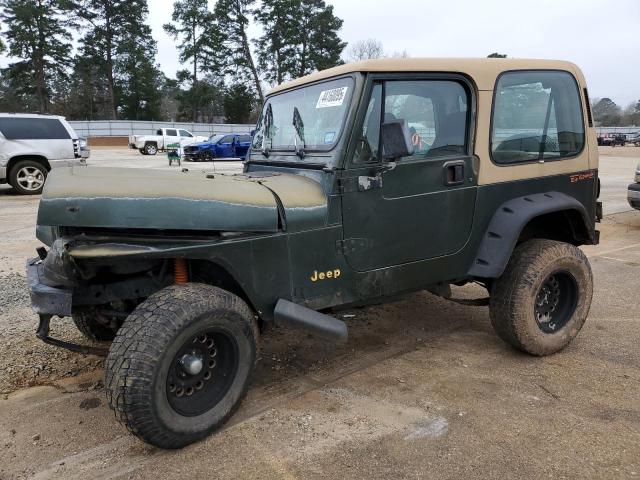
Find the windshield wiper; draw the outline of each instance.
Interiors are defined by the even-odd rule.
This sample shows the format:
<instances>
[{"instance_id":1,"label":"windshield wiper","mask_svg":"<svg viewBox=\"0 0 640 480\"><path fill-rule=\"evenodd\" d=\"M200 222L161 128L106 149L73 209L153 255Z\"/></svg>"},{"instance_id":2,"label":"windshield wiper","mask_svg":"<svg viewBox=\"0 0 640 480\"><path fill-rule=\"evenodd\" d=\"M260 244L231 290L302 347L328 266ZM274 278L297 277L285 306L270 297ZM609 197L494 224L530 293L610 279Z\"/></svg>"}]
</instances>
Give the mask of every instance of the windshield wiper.
<instances>
[{"instance_id":1,"label":"windshield wiper","mask_svg":"<svg viewBox=\"0 0 640 480\"><path fill-rule=\"evenodd\" d=\"M264 129L262 139L261 152L267 159L269 156L269 150L266 144L267 140L271 138L271 128L273 121L273 115L271 103L269 103L265 111L264 122Z\"/></svg>"},{"instance_id":2,"label":"windshield wiper","mask_svg":"<svg viewBox=\"0 0 640 480\"><path fill-rule=\"evenodd\" d=\"M293 121L292 121L296 134L294 137L294 150L297 155L302 159L304 158L305 154L304 150L306 146L304 136L304 124L302 120L301 116L297 107L294 107L293 114ZM298 136L302 142L302 146L298 145Z\"/></svg>"}]
</instances>

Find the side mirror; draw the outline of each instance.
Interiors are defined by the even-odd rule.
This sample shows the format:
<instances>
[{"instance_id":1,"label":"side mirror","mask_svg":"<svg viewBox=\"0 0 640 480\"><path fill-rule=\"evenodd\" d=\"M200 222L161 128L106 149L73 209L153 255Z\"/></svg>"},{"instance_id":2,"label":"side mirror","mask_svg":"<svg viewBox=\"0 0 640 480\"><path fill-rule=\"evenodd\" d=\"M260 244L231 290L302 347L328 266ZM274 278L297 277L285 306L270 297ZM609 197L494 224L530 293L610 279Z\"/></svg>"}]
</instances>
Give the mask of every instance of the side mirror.
<instances>
[{"instance_id":1,"label":"side mirror","mask_svg":"<svg viewBox=\"0 0 640 480\"><path fill-rule=\"evenodd\" d=\"M412 143L410 134L406 124L405 120L401 119L383 123L381 127L382 144L383 150L383 155L385 159L393 160L399 158L412 155L414 152L414 147Z\"/></svg>"}]
</instances>

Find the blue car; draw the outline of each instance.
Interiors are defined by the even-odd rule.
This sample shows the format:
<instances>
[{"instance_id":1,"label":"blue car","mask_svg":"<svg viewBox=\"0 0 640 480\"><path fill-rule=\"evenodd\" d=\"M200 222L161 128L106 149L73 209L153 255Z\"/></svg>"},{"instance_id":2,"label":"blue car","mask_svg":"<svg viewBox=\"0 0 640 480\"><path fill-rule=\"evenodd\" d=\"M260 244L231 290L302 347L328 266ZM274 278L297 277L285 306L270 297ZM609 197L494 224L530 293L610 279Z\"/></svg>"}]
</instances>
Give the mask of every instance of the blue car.
<instances>
[{"instance_id":1,"label":"blue car","mask_svg":"<svg viewBox=\"0 0 640 480\"><path fill-rule=\"evenodd\" d=\"M192 144L184 147L184 156L185 160L196 161L211 161L214 159L235 159L239 158L244 161L252 142L252 136L248 134L219 134L210 136L209 141Z\"/></svg>"}]
</instances>

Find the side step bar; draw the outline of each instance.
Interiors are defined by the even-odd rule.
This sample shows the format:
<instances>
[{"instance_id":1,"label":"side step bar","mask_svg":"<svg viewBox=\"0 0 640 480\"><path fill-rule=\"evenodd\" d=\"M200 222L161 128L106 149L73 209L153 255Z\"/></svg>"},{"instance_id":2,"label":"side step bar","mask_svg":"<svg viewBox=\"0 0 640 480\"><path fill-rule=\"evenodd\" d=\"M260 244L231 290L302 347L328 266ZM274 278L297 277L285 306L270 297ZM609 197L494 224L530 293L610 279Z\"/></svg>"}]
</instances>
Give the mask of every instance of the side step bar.
<instances>
[{"instance_id":1,"label":"side step bar","mask_svg":"<svg viewBox=\"0 0 640 480\"><path fill-rule=\"evenodd\" d=\"M324 339L339 343L346 343L348 336L347 325L342 321L337 319L283 299L279 299L276 305L274 313L274 320L276 324L292 328L299 328L307 331Z\"/></svg>"}]
</instances>

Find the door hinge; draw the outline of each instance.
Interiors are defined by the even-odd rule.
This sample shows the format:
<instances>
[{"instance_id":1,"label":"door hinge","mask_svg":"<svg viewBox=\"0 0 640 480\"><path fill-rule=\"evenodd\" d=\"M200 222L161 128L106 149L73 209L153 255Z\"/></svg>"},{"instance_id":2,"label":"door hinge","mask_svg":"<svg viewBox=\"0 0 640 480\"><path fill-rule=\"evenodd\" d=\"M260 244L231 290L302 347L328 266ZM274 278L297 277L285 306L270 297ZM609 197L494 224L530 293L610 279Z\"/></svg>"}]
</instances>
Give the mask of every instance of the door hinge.
<instances>
[{"instance_id":1,"label":"door hinge","mask_svg":"<svg viewBox=\"0 0 640 480\"><path fill-rule=\"evenodd\" d=\"M351 239L336 240L336 252L339 254L346 255L355 253L362 250L365 250L368 246L369 241L365 238L349 238Z\"/></svg>"}]
</instances>

